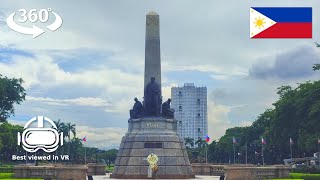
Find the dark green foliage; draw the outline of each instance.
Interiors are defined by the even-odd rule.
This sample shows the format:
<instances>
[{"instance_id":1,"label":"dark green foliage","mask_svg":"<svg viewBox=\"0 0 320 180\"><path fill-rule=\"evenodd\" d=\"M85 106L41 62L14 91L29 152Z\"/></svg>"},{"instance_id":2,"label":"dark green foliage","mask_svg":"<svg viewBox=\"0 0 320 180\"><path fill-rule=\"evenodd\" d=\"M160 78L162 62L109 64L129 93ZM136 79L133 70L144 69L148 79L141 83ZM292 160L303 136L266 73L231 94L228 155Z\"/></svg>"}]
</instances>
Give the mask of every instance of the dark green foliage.
<instances>
[{"instance_id":1,"label":"dark green foliage","mask_svg":"<svg viewBox=\"0 0 320 180\"><path fill-rule=\"evenodd\" d=\"M13 173L13 166L0 166L0 173Z\"/></svg>"},{"instance_id":2,"label":"dark green foliage","mask_svg":"<svg viewBox=\"0 0 320 180\"><path fill-rule=\"evenodd\" d=\"M25 100L25 90L22 86L23 81L21 78L19 79L14 78L10 79L6 77L3 77L0 73L0 122L4 122L8 119L7 118L14 114L14 103L19 104L24 100Z\"/></svg>"},{"instance_id":3,"label":"dark green foliage","mask_svg":"<svg viewBox=\"0 0 320 180\"><path fill-rule=\"evenodd\" d=\"M315 167L311 168L306 167L304 168L299 168L293 169L293 173L298 173L313 174L320 174L320 169L314 168Z\"/></svg>"}]
</instances>

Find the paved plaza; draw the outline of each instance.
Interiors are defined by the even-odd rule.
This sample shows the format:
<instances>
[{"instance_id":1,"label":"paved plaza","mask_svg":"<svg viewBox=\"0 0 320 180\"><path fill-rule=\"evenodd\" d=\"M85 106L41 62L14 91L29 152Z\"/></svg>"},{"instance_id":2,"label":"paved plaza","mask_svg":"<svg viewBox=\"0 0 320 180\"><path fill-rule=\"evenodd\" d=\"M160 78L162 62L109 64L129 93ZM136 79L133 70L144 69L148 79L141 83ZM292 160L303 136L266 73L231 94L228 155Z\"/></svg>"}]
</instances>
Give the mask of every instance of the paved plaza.
<instances>
[{"instance_id":1,"label":"paved plaza","mask_svg":"<svg viewBox=\"0 0 320 180\"><path fill-rule=\"evenodd\" d=\"M199 180L219 180L219 177L217 176L196 176L196 178L194 179ZM104 175L106 176L93 176L93 180L109 180L111 179L109 174Z\"/></svg>"}]
</instances>

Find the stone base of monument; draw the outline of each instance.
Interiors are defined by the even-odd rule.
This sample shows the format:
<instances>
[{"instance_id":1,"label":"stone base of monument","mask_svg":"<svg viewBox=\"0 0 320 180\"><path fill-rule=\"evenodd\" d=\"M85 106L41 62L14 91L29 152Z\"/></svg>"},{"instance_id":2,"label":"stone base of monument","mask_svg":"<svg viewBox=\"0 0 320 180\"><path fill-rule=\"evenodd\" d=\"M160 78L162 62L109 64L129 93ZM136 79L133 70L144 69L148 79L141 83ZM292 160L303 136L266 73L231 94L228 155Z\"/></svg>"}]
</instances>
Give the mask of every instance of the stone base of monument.
<instances>
[{"instance_id":1,"label":"stone base of monument","mask_svg":"<svg viewBox=\"0 0 320 180\"><path fill-rule=\"evenodd\" d=\"M114 169L110 177L112 178L127 179L148 179L148 167L149 165L146 158L149 154L153 153L157 155L159 159L157 164L158 166L158 171L155 176L160 179L178 179L195 178L191 168L183 138L180 138L177 132L177 121L174 119L168 119L160 117L145 117L138 119L131 119L128 121L129 125L128 131L122 139L116 160Z\"/></svg>"}]
</instances>

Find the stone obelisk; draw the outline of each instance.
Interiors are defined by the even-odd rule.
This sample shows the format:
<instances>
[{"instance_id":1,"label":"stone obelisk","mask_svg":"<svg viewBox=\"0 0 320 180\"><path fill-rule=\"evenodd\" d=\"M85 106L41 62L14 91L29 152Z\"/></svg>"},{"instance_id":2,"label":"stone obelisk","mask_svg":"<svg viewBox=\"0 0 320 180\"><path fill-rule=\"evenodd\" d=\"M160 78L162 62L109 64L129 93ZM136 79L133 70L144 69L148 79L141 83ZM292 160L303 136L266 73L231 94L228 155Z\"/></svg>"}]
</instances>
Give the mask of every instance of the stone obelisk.
<instances>
[{"instance_id":1,"label":"stone obelisk","mask_svg":"<svg viewBox=\"0 0 320 180\"><path fill-rule=\"evenodd\" d=\"M159 159L157 163L158 169L156 177L162 179L181 179L194 178L184 140L177 132L177 120L172 116L168 116L159 113L161 100L161 72L160 49L159 19L159 15L154 12L149 12L146 17L146 36L145 59L145 80L144 109L142 114L136 115L130 114L130 118L128 121L128 131L122 138L118 154L115 162L115 166L111 175L111 178L125 179L148 179L150 167L146 159L151 153L157 155ZM132 111L136 112L138 110L133 108Z\"/></svg>"},{"instance_id":2,"label":"stone obelisk","mask_svg":"<svg viewBox=\"0 0 320 180\"><path fill-rule=\"evenodd\" d=\"M145 47L145 69L144 84L144 88L150 81L151 77L155 77L155 82L159 85L161 90L161 65L160 44L160 35L159 20L159 16L156 12L152 11L146 15L146 26Z\"/></svg>"}]
</instances>

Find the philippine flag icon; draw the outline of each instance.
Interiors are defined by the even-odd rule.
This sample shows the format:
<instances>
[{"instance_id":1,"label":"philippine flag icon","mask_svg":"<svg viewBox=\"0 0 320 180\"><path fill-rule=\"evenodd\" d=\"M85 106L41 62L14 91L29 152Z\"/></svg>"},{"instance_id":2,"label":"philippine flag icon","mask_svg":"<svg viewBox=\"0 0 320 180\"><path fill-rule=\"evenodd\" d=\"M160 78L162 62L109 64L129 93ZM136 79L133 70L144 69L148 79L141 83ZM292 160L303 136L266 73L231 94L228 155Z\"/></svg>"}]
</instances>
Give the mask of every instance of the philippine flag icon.
<instances>
[{"instance_id":1,"label":"philippine flag icon","mask_svg":"<svg viewBox=\"0 0 320 180\"><path fill-rule=\"evenodd\" d=\"M312 7L250 7L250 38L312 38Z\"/></svg>"}]
</instances>

